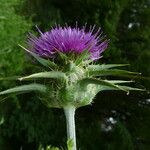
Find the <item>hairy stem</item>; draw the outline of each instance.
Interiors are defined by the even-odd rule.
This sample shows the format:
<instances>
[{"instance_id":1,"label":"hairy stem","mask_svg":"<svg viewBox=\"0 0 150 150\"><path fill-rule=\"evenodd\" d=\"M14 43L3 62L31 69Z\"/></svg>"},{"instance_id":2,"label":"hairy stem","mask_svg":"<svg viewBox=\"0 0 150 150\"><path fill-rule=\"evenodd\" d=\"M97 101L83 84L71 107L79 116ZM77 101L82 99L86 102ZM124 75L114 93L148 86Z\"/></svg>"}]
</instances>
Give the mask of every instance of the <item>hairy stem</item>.
<instances>
[{"instance_id":1,"label":"hairy stem","mask_svg":"<svg viewBox=\"0 0 150 150\"><path fill-rule=\"evenodd\" d=\"M72 140L73 144L73 149L71 150L76 150L76 140L75 125L75 107L73 106L68 106L64 108L65 115L66 117L67 131L67 138Z\"/></svg>"}]
</instances>

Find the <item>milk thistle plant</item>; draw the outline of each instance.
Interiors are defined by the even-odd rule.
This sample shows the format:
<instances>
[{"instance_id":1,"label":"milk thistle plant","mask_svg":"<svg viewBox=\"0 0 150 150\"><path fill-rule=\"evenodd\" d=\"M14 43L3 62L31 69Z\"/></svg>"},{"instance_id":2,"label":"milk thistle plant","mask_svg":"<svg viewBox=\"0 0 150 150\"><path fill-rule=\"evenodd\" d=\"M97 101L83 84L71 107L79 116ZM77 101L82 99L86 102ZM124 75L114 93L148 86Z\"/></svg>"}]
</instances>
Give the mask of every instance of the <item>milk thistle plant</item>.
<instances>
[{"instance_id":1,"label":"milk thistle plant","mask_svg":"<svg viewBox=\"0 0 150 150\"><path fill-rule=\"evenodd\" d=\"M117 69L115 68L125 66L124 64L96 64L96 60L100 59L102 57L102 53L108 46L108 41L102 33L101 29L95 30L95 26L92 27L87 31L86 27L79 28L74 26L74 28L67 26L63 27L57 26L56 27L47 32L43 33L39 30L40 35L41 36L37 37L32 34L29 34L27 42L28 46L27 48L21 47L33 57L35 58L42 68L43 72L35 73L27 76L16 78L21 81L26 79L29 82L33 81L33 83L28 84L19 86L0 92L0 96L1 95L12 93L18 93L34 91L39 91L39 96L43 103L48 107L63 108L66 117L67 131L67 137L72 140L73 144L73 149L71 150L76 150L76 144L75 121L75 111L77 108L91 104L93 100L97 93L106 90L122 90L128 93L130 89L131 90L140 90L142 89L134 88L130 87L122 84L133 82L128 80L107 80L106 78L107 76L132 77L138 73Z\"/></svg>"}]
</instances>

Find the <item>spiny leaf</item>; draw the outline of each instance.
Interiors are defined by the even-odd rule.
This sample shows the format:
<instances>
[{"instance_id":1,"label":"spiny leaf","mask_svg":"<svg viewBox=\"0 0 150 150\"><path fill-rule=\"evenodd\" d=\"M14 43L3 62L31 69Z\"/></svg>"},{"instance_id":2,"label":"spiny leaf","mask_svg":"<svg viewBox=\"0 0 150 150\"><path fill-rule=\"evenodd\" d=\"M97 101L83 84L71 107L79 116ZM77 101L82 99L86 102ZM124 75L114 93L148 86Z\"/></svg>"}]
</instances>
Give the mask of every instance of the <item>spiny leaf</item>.
<instances>
[{"instance_id":1,"label":"spiny leaf","mask_svg":"<svg viewBox=\"0 0 150 150\"><path fill-rule=\"evenodd\" d=\"M124 86L120 86L119 84L119 87L123 88L129 91L131 90L136 91L146 91L146 89L134 88L135 87Z\"/></svg>"},{"instance_id":2,"label":"spiny leaf","mask_svg":"<svg viewBox=\"0 0 150 150\"><path fill-rule=\"evenodd\" d=\"M19 46L29 53L41 64L46 67L51 68L57 68L58 66L53 62L49 60L47 60L38 56L38 55L33 52L32 52L20 45Z\"/></svg>"},{"instance_id":3,"label":"spiny leaf","mask_svg":"<svg viewBox=\"0 0 150 150\"><path fill-rule=\"evenodd\" d=\"M135 81L131 81L119 80L108 80L110 83L117 84L130 83ZM106 79L106 81L107 81L107 80Z\"/></svg>"},{"instance_id":4,"label":"spiny leaf","mask_svg":"<svg viewBox=\"0 0 150 150\"><path fill-rule=\"evenodd\" d=\"M125 77L129 77L134 78L136 74L137 75L140 75L140 73L127 71L125 70L113 69L109 69L107 70L100 70L96 71L98 70L94 71L89 71L88 74L90 76L116 76Z\"/></svg>"},{"instance_id":5,"label":"spiny leaf","mask_svg":"<svg viewBox=\"0 0 150 150\"><path fill-rule=\"evenodd\" d=\"M105 64L101 64L103 65L89 65L87 71L89 72L87 72L89 76L117 76L128 77L133 78L148 79L144 77L144 78L137 75L140 75L140 73L123 70L117 69L113 69L111 68L126 66L130 64L107 64L109 65Z\"/></svg>"},{"instance_id":6,"label":"spiny leaf","mask_svg":"<svg viewBox=\"0 0 150 150\"><path fill-rule=\"evenodd\" d=\"M65 73L57 71L51 71L49 72L41 72L29 75L30 76L27 76L19 78L19 80L32 79L47 78L56 78L54 79L58 78L56 79L61 79L66 77Z\"/></svg>"},{"instance_id":7,"label":"spiny leaf","mask_svg":"<svg viewBox=\"0 0 150 150\"><path fill-rule=\"evenodd\" d=\"M121 90L113 87L108 86L110 87L102 85L98 85L97 90L97 92L103 91L114 90Z\"/></svg>"},{"instance_id":8,"label":"spiny leaf","mask_svg":"<svg viewBox=\"0 0 150 150\"><path fill-rule=\"evenodd\" d=\"M145 89L141 89L127 86L122 86L118 85L118 87L123 89L127 91L127 94L129 94L129 91L147 91ZM112 90L121 90L113 87L110 87L102 85L101 85L99 86L98 87L98 91L101 92L99 91Z\"/></svg>"},{"instance_id":9,"label":"spiny leaf","mask_svg":"<svg viewBox=\"0 0 150 150\"><path fill-rule=\"evenodd\" d=\"M128 92L126 89L119 87L119 86L112 83L106 80L97 79L89 78L85 78L81 80L78 82L82 85L80 86L87 86L89 84L93 84L100 85L110 88L114 88L120 90L122 90Z\"/></svg>"},{"instance_id":10,"label":"spiny leaf","mask_svg":"<svg viewBox=\"0 0 150 150\"><path fill-rule=\"evenodd\" d=\"M94 71L98 70L96 71L100 70L103 70L113 68L120 67L127 66L130 64L104 64L100 65L89 65L88 68L90 70L94 70L92 71L96 70Z\"/></svg>"},{"instance_id":11,"label":"spiny leaf","mask_svg":"<svg viewBox=\"0 0 150 150\"><path fill-rule=\"evenodd\" d=\"M15 93L17 93L15 94L22 92L20 93L24 92L37 91L42 92L46 92L46 88L47 90L46 86L45 86L41 84L37 84L33 83L34 84L23 85L8 89L4 91L0 92L0 95L8 94Z\"/></svg>"}]
</instances>

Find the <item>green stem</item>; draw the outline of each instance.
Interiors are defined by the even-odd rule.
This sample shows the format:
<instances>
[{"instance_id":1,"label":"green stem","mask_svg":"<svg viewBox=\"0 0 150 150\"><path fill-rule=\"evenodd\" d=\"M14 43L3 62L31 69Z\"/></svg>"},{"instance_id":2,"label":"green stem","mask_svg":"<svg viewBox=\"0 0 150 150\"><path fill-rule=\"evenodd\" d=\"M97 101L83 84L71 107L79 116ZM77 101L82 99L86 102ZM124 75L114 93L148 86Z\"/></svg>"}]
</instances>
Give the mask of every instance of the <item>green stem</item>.
<instances>
[{"instance_id":1,"label":"green stem","mask_svg":"<svg viewBox=\"0 0 150 150\"><path fill-rule=\"evenodd\" d=\"M72 140L73 144L73 149L71 150L76 150L76 140L75 125L75 107L73 106L68 106L64 108L65 115L66 117L67 131L67 138Z\"/></svg>"}]
</instances>

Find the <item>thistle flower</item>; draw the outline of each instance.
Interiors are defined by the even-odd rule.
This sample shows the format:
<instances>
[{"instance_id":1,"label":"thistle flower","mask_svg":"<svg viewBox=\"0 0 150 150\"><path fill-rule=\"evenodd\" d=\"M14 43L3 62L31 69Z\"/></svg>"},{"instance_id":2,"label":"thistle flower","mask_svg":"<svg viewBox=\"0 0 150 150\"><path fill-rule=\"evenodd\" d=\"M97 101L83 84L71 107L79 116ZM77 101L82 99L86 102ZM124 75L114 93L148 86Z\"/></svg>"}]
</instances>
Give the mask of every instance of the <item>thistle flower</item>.
<instances>
[{"instance_id":1,"label":"thistle flower","mask_svg":"<svg viewBox=\"0 0 150 150\"><path fill-rule=\"evenodd\" d=\"M86 27L82 27L80 30L78 27L73 28L69 27L56 27L51 30L44 33L42 33L39 29L40 35L40 37L37 37L32 34L31 33L28 39L29 50L34 52L40 56L50 58L54 58L56 55L58 51L66 54L69 53L71 53L80 54L86 50L88 51L90 55L90 59L95 60L99 59L101 57L101 53L107 48L108 44L108 40L105 40L104 36L102 36L102 32L100 28L94 33L95 27L95 26L88 31L86 31Z\"/></svg>"},{"instance_id":2,"label":"thistle flower","mask_svg":"<svg viewBox=\"0 0 150 150\"><path fill-rule=\"evenodd\" d=\"M126 66L121 64L105 64L101 65L92 63L90 62L100 58L103 51L107 48L108 44L108 40L103 37L100 28L94 34L95 26L87 32L85 26L81 29L77 28L65 27L55 27L50 31L43 33L39 29L40 37L37 37L31 34L28 39L29 50L21 46L25 50L31 54L41 65L43 65L44 72L40 72L36 73L23 77L16 79L22 80L26 80L30 79L29 81L33 80L32 84L23 85L16 87L0 92L0 96L1 95L12 93L22 93L32 91L37 91L42 93L41 100L45 103L47 107L52 107L63 108L65 113L66 118L67 130L67 138L73 140L73 146L72 150L76 150L75 118L74 117L76 109L83 106L91 104L96 94L104 90L122 90L128 93L130 89L131 90L142 90L144 89L133 88L129 86L121 84L133 82L128 80L107 80L103 77L112 76L127 77L132 78L139 73L127 71L115 68L119 67ZM61 56L62 60L60 64L54 60L57 56ZM73 55L74 60L71 55L67 55L72 53L77 55ZM65 64L62 63L65 62Z\"/></svg>"}]
</instances>

